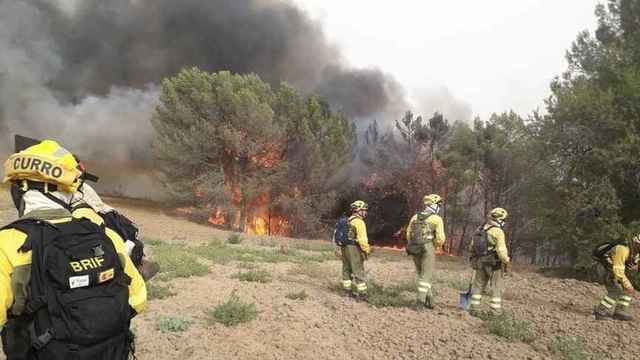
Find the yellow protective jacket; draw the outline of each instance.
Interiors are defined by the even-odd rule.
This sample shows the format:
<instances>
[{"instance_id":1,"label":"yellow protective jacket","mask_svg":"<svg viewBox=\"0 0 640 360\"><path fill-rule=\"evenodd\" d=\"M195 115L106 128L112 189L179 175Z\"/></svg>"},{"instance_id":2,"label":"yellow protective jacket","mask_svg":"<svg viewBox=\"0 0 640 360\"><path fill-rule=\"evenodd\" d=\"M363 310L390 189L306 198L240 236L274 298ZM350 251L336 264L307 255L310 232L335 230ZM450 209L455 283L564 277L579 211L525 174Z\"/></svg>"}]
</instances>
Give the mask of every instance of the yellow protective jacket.
<instances>
[{"instance_id":1,"label":"yellow protective jacket","mask_svg":"<svg viewBox=\"0 0 640 360\"><path fill-rule=\"evenodd\" d=\"M434 213L427 218L427 224L428 222L433 230L434 228L434 234L433 243L436 248L439 248L443 246L446 240L446 236L444 230L444 225L442 217ZM415 214L410 220L409 224L406 231L406 235L407 239L411 239L411 233L413 226L413 224L417 219L418 214Z\"/></svg>"},{"instance_id":2,"label":"yellow protective jacket","mask_svg":"<svg viewBox=\"0 0 640 360\"><path fill-rule=\"evenodd\" d=\"M500 261L504 264L510 264L510 259L508 255L508 250L506 244L505 234L502 228L496 222L490 221L489 223L485 224L483 228L487 233L487 238L489 245L489 251L494 248Z\"/></svg>"},{"instance_id":3,"label":"yellow protective jacket","mask_svg":"<svg viewBox=\"0 0 640 360\"><path fill-rule=\"evenodd\" d=\"M627 277L625 273L627 263L629 259L630 254L630 250L628 246L622 245L618 245L609 251L608 261L612 264L612 272L617 282L622 285L625 289L629 290L633 289L633 285Z\"/></svg>"},{"instance_id":4,"label":"yellow protective jacket","mask_svg":"<svg viewBox=\"0 0 640 360\"><path fill-rule=\"evenodd\" d=\"M352 215L349 219L350 228L354 230L355 232L354 236L349 238L354 240L363 252L367 254L371 254L371 249L368 240L366 225L364 221L360 216L356 215Z\"/></svg>"},{"instance_id":5,"label":"yellow protective jacket","mask_svg":"<svg viewBox=\"0 0 640 360\"><path fill-rule=\"evenodd\" d=\"M27 234L15 229L0 230L0 329L4 326L9 312L16 316L22 314L27 298L27 294L31 272L31 251L23 253L18 251L26 239ZM113 230L106 228L106 235L111 239L123 265L125 273L132 279L129 288L129 305L139 314L146 308L147 298L146 286L143 279L128 256L123 240ZM71 220L71 215L67 210L57 209L56 210L34 211L24 217L41 219L53 223L63 223Z\"/></svg>"}]
</instances>

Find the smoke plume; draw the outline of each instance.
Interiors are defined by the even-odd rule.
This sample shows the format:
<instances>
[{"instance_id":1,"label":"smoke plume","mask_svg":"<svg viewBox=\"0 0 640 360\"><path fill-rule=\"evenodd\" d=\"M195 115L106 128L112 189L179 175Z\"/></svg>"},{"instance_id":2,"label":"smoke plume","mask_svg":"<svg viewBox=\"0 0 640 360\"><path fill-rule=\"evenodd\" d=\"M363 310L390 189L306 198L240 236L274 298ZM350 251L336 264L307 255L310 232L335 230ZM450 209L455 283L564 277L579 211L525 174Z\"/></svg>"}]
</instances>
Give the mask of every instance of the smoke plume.
<instances>
[{"instance_id":1,"label":"smoke plume","mask_svg":"<svg viewBox=\"0 0 640 360\"><path fill-rule=\"evenodd\" d=\"M334 108L356 118L363 118L404 107L404 94L394 79L377 69L354 69L345 64L338 49L328 43L320 25L290 2L275 0L0 0L0 128L4 153L9 151L13 133L58 139L73 151L94 161L149 161L149 145L152 135L149 119L157 101L157 85L164 78L173 75L186 66L197 66L206 71L228 70L241 73L254 72L273 85L285 80L306 93L317 93L327 98Z\"/></svg>"}]
</instances>

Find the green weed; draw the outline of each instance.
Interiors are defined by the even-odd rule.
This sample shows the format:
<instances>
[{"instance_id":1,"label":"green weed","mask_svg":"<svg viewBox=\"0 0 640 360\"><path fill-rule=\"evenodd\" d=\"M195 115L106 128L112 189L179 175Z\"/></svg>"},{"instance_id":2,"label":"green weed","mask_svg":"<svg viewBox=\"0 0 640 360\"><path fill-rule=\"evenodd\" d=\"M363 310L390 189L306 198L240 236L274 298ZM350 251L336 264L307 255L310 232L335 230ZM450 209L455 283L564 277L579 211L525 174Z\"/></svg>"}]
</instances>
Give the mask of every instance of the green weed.
<instances>
[{"instance_id":1,"label":"green weed","mask_svg":"<svg viewBox=\"0 0 640 360\"><path fill-rule=\"evenodd\" d=\"M237 273L231 276L241 281L253 282L266 283L271 282L271 275L268 271L257 269L251 270Z\"/></svg>"},{"instance_id":2,"label":"green weed","mask_svg":"<svg viewBox=\"0 0 640 360\"><path fill-rule=\"evenodd\" d=\"M208 311L209 321L213 323L221 323L226 326L235 326L239 324L251 321L257 318L258 313L255 304L242 302L234 290L226 302Z\"/></svg>"},{"instance_id":3,"label":"green weed","mask_svg":"<svg viewBox=\"0 0 640 360\"><path fill-rule=\"evenodd\" d=\"M586 343L583 337L576 336L558 336L550 343L550 348L553 352L557 354L564 360L586 360L590 358L587 350L586 349Z\"/></svg>"},{"instance_id":4,"label":"green weed","mask_svg":"<svg viewBox=\"0 0 640 360\"><path fill-rule=\"evenodd\" d=\"M535 337L531 329L531 323L527 321L514 319L510 314L504 313L497 315L492 315L486 313L479 316L484 319L489 332L495 335L506 339L510 341L521 341L525 343L529 343L533 341Z\"/></svg>"},{"instance_id":5,"label":"green weed","mask_svg":"<svg viewBox=\"0 0 640 360\"><path fill-rule=\"evenodd\" d=\"M158 325L158 329L163 333L168 333L183 332L187 330L193 322L192 320L184 318L174 317L168 316L164 316L160 318Z\"/></svg>"},{"instance_id":6,"label":"green weed","mask_svg":"<svg viewBox=\"0 0 640 360\"><path fill-rule=\"evenodd\" d=\"M164 299L175 295L175 292L172 291L170 287L154 282L146 282L147 292L147 296L149 300L156 299Z\"/></svg>"}]
</instances>

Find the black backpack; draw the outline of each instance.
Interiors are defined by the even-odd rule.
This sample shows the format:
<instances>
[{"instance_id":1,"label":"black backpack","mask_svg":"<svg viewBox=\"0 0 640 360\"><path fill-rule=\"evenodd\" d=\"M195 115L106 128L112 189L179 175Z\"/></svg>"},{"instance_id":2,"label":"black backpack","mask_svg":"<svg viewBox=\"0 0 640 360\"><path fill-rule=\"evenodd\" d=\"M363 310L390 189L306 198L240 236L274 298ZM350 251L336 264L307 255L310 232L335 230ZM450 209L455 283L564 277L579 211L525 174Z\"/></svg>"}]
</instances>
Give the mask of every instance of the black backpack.
<instances>
[{"instance_id":1,"label":"black backpack","mask_svg":"<svg viewBox=\"0 0 640 360\"><path fill-rule=\"evenodd\" d=\"M601 243L595 247L592 251L592 258L596 261L601 263L604 265L608 264L607 260L607 256L612 249L616 246L625 244L625 240L615 240L617 241Z\"/></svg>"},{"instance_id":2,"label":"black backpack","mask_svg":"<svg viewBox=\"0 0 640 360\"><path fill-rule=\"evenodd\" d=\"M125 274L123 266L111 240L105 233L103 228L86 219L73 219L69 222L55 224L33 219L22 219L5 227L19 230L27 234L27 238L19 251L23 252L32 251L30 292L26 306L26 315L33 320L32 343L29 359L50 360L126 360L132 348L133 338L129 330L130 320L133 313L128 304L130 278Z\"/></svg>"},{"instance_id":3,"label":"black backpack","mask_svg":"<svg viewBox=\"0 0 640 360\"><path fill-rule=\"evenodd\" d=\"M131 252L130 257L136 267L141 266L144 255L144 246L138 237L139 229L132 221L123 215L116 211L110 211L106 213L99 213L105 222L105 226L115 231L125 242L128 240L132 241L135 245Z\"/></svg>"},{"instance_id":4,"label":"black backpack","mask_svg":"<svg viewBox=\"0 0 640 360\"><path fill-rule=\"evenodd\" d=\"M355 243L354 241L349 239L349 233L350 225L347 216L341 216L338 220L335 226L334 234L333 239L335 244L338 246L354 245Z\"/></svg>"},{"instance_id":5,"label":"black backpack","mask_svg":"<svg viewBox=\"0 0 640 360\"><path fill-rule=\"evenodd\" d=\"M495 253L495 251L489 251L488 230L495 227L494 225L490 225L486 230L483 225L477 228L472 237L471 250L471 258L480 258Z\"/></svg>"}]
</instances>

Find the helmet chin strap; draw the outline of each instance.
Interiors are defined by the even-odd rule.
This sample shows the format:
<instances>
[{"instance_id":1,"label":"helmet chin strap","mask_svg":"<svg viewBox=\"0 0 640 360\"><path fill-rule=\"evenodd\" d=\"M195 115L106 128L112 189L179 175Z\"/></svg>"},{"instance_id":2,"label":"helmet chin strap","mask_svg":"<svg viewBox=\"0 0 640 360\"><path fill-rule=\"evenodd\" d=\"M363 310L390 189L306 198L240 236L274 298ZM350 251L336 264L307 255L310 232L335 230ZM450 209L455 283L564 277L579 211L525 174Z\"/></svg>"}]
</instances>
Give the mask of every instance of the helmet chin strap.
<instances>
[{"instance_id":1,"label":"helmet chin strap","mask_svg":"<svg viewBox=\"0 0 640 360\"><path fill-rule=\"evenodd\" d=\"M18 212L18 216L20 217L24 216L25 204L23 197L25 192L22 189L20 185L16 183L12 183L10 191L11 191L11 196L15 207Z\"/></svg>"},{"instance_id":2,"label":"helmet chin strap","mask_svg":"<svg viewBox=\"0 0 640 360\"><path fill-rule=\"evenodd\" d=\"M436 204L432 204L434 205L430 205L426 207L432 211L437 214L438 212L439 214L440 209L440 205Z\"/></svg>"}]
</instances>

